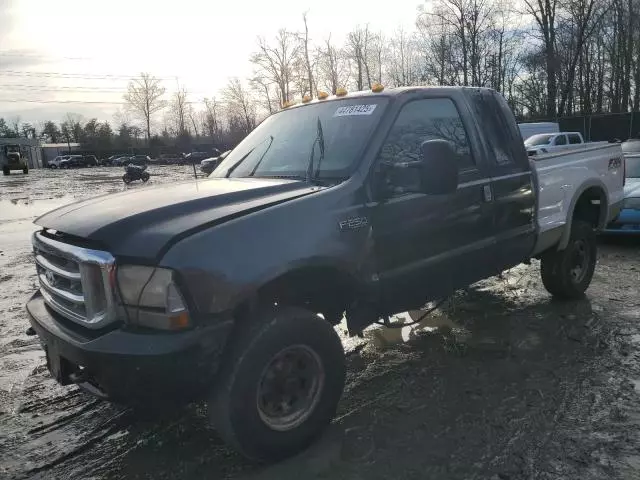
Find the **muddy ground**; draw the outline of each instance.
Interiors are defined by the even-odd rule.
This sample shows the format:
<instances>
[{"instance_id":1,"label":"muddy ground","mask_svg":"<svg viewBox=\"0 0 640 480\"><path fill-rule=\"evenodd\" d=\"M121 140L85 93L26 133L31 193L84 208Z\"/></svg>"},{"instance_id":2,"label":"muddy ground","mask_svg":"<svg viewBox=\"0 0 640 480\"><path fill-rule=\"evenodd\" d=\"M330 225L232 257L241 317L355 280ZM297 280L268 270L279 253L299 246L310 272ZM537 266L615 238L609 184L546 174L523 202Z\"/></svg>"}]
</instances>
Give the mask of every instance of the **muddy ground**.
<instances>
[{"instance_id":1,"label":"muddy ground","mask_svg":"<svg viewBox=\"0 0 640 480\"><path fill-rule=\"evenodd\" d=\"M344 339L348 357L348 384L336 419L322 440L300 456L273 466L253 466L225 447L207 423L204 406L196 404L161 416L148 416L91 398L74 387L60 387L50 379L37 339L24 334L28 324L23 305L36 287L29 240L34 216L69 201L125 188L140 188L192 177L190 167L151 167L151 184L123 187L119 168L97 168L73 171L33 171L27 176L0 177L0 478L67 479L73 478L128 479L310 479L594 479L613 478L640 479L640 239L602 239L596 276L585 300L566 303L552 302L540 284L537 261L459 292L428 319L415 327L392 330L371 328L362 340ZM415 318L417 312L408 312L395 320Z\"/></svg>"}]
</instances>

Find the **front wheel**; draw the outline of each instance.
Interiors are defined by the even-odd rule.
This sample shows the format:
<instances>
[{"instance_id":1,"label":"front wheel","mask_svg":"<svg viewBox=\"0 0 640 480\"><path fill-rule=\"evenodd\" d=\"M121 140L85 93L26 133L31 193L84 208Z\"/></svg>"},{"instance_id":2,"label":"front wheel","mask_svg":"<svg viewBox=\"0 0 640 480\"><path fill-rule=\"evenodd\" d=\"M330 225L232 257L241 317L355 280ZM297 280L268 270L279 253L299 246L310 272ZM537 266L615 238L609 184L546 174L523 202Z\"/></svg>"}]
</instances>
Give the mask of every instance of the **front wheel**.
<instances>
[{"instance_id":1,"label":"front wheel","mask_svg":"<svg viewBox=\"0 0 640 480\"><path fill-rule=\"evenodd\" d=\"M23 170L23 174L28 174L29 170L28 167L24 167Z\"/></svg>"},{"instance_id":2,"label":"front wheel","mask_svg":"<svg viewBox=\"0 0 640 480\"><path fill-rule=\"evenodd\" d=\"M145 172L143 172L141 176L142 181L146 183L149 179L150 177L149 173Z\"/></svg>"},{"instance_id":3,"label":"front wheel","mask_svg":"<svg viewBox=\"0 0 640 480\"><path fill-rule=\"evenodd\" d=\"M5 176L10 175L10 170L8 168L4 167L3 169L3 173Z\"/></svg>"},{"instance_id":4,"label":"front wheel","mask_svg":"<svg viewBox=\"0 0 640 480\"><path fill-rule=\"evenodd\" d=\"M273 461L293 455L304 449L321 434L334 415L344 386L345 376L345 359L341 342L331 325L313 313L299 308L280 307L266 310L251 321L251 325L237 332L209 401L209 413L213 424L224 440L249 459L257 461Z\"/></svg>"},{"instance_id":5,"label":"front wheel","mask_svg":"<svg viewBox=\"0 0 640 480\"><path fill-rule=\"evenodd\" d=\"M131 183L132 180L129 174L125 173L122 178L125 184L127 184Z\"/></svg>"},{"instance_id":6,"label":"front wheel","mask_svg":"<svg viewBox=\"0 0 640 480\"><path fill-rule=\"evenodd\" d=\"M582 297L589 286L593 276L597 260L597 244L595 232L592 226L587 222L575 219L572 224L570 238L566 249L559 251L552 251L543 255L541 259L541 275L543 283L548 292L555 297L563 299L576 299Z\"/></svg>"}]
</instances>

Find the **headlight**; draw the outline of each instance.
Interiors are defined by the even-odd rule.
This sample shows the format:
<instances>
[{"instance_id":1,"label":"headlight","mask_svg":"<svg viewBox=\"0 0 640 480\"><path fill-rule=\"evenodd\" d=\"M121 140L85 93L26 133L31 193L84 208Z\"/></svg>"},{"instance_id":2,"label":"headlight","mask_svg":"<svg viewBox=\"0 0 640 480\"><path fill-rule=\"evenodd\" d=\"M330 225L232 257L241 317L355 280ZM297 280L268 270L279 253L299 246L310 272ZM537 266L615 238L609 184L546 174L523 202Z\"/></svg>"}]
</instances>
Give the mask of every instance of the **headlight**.
<instances>
[{"instance_id":1,"label":"headlight","mask_svg":"<svg viewBox=\"0 0 640 480\"><path fill-rule=\"evenodd\" d=\"M626 198L624 199L623 208L628 209L640 210L640 197L632 197L630 198Z\"/></svg>"},{"instance_id":2,"label":"headlight","mask_svg":"<svg viewBox=\"0 0 640 480\"><path fill-rule=\"evenodd\" d=\"M122 300L129 313L129 320L135 325L168 330L173 330L185 328L191 324L185 302L174 280L174 274L172 270L163 268L131 265L118 266L117 272L118 284Z\"/></svg>"}]
</instances>

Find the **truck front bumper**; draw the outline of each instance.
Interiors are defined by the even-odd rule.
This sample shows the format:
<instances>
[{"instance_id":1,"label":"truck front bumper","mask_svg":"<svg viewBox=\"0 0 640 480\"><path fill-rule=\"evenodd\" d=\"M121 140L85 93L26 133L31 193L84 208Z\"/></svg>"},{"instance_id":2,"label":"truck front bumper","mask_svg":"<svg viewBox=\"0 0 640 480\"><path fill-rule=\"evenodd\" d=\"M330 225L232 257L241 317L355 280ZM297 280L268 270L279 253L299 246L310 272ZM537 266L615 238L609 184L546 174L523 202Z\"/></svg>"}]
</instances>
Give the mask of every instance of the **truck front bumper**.
<instances>
[{"instance_id":1,"label":"truck front bumper","mask_svg":"<svg viewBox=\"0 0 640 480\"><path fill-rule=\"evenodd\" d=\"M129 332L119 328L90 336L81 328L75 328L47 307L41 295L37 292L26 305L32 327L39 337L47 356L47 364L53 377L62 384L73 383L97 396L125 403L134 402L139 399L168 400L189 400L209 386L219 367L222 353L233 324L232 319L220 320L208 325L180 333L144 332Z\"/></svg>"}]
</instances>

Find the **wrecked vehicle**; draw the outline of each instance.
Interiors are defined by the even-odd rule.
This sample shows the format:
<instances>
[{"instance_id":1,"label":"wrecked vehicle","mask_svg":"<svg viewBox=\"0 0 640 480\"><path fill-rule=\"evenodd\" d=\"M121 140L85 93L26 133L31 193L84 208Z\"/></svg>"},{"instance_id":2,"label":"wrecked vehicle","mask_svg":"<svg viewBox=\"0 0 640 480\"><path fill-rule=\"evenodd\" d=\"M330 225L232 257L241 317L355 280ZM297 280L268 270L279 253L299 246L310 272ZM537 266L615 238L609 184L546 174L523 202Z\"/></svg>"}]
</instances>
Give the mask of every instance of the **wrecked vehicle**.
<instances>
[{"instance_id":1,"label":"wrecked vehicle","mask_svg":"<svg viewBox=\"0 0 640 480\"><path fill-rule=\"evenodd\" d=\"M168 397L205 396L212 423L226 441L251 460L272 460L292 455L309 445L333 418L345 383L345 362L342 344L333 327L345 318L351 335L397 312L419 308L429 301L449 296L455 290L536 257L540 259L543 284L556 298L579 298L590 284L596 263L595 231L604 227L618 213L623 197L623 159L619 144L603 145L529 159L514 117L505 100L493 90L472 88L403 88L388 90L376 85L375 91L326 97L282 110L267 119L225 158L207 180L98 197L53 210L34 221L43 228L32 235L40 289L26 305L32 328L44 346L50 372L61 384L74 384L100 397L119 402L151 404Z\"/></svg>"}]
</instances>

